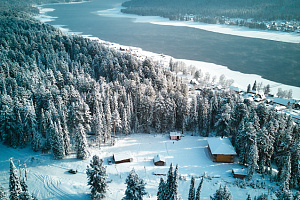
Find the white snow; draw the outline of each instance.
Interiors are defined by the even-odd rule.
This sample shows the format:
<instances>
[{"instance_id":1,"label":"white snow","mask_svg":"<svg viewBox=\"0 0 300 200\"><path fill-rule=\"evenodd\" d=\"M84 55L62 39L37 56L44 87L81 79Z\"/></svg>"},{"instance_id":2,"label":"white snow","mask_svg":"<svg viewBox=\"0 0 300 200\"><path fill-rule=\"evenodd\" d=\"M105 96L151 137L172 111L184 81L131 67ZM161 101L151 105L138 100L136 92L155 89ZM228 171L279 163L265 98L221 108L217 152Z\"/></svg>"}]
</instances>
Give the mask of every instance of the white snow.
<instances>
[{"instance_id":1,"label":"white snow","mask_svg":"<svg viewBox=\"0 0 300 200\"><path fill-rule=\"evenodd\" d=\"M234 199L246 199L247 193L251 193L252 197L268 192L268 188L264 189L253 189L249 187L245 189L241 189L233 184L235 180L232 175L232 169L242 169L243 166L235 163L214 163L210 158L207 147L207 139L202 137L186 135L181 141L169 140L169 134L158 135L140 134L134 134L127 136L120 136L117 141L115 146L102 146L101 149L94 147L89 147L90 155L87 160L77 160L74 154L62 160L54 160L52 154L47 154L35 153L30 148L20 149L9 148L1 144L0 159L0 184L6 188L8 194L9 180L9 158L13 157L16 167L19 159L22 164L26 163L28 171L28 183L29 191L35 193L39 199L56 199L61 200L70 199L74 200L89 199L89 195L90 191L87 185L86 169L93 155L97 155L104 160L104 165L107 167L108 179L113 181L107 185L109 186L106 199L118 200L124 196L126 187L125 180L131 170L134 168L138 175L147 183L146 190L148 193L144 199L148 199L155 200L160 178L166 176L157 176L152 174L167 174L170 164L179 165L179 175L185 175L187 180L179 180L179 194L183 199L187 199L190 182L192 176L196 177L196 186L198 186L200 181L200 177L206 174L201 194L201 199L208 199L218 189L220 184L228 186L233 195ZM130 163L115 164L108 165L107 160L114 154L128 151L136 158ZM165 155L166 162L166 166L155 166L153 162L153 157L158 154ZM255 179L266 182L266 184L276 188L275 183L271 183L267 180L262 180L260 175L255 175ZM69 174L68 169L78 170L78 174Z\"/></svg>"},{"instance_id":2,"label":"white snow","mask_svg":"<svg viewBox=\"0 0 300 200\"><path fill-rule=\"evenodd\" d=\"M211 138L207 138L207 141L210 148L212 154L232 155L237 155L229 139L228 138L224 138L215 137Z\"/></svg>"}]
</instances>

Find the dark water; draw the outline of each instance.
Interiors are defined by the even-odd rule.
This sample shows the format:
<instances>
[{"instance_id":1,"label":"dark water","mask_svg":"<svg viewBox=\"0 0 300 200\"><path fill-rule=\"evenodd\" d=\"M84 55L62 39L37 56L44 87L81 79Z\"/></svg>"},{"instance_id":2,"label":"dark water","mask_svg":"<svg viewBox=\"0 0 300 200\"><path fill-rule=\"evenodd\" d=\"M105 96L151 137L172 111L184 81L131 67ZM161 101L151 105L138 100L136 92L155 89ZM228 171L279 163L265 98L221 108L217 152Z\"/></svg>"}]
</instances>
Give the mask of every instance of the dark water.
<instances>
[{"instance_id":1,"label":"dark water","mask_svg":"<svg viewBox=\"0 0 300 200\"><path fill-rule=\"evenodd\" d=\"M257 74L267 79L286 84L300 87L300 43L296 44L244 37L221 34L193 28L156 25L148 23L134 23L134 20L129 18L115 18L99 16L94 13L97 11L113 8L117 4L124 0L95 0L91 2L79 4L71 4L49 5L43 7L55 8L55 10L48 15L59 17L56 20L49 23L55 25L65 25L74 32L81 32L85 35L92 35L106 41L117 43L124 45L140 47L145 50L157 53L162 53L177 58L209 62L226 66L232 70L250 74Z\"/></svg>"}]
</instances>

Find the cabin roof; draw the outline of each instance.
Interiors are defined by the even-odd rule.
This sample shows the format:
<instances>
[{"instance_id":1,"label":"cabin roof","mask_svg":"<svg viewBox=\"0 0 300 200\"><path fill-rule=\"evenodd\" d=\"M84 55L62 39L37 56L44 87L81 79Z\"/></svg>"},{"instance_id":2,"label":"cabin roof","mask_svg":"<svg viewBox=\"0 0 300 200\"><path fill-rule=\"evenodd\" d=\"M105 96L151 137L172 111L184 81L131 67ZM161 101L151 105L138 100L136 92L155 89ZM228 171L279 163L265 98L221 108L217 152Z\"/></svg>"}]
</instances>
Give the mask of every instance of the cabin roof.
<instances>
[{"instance_id":1,"label":"cabin roof","mask_svg":"<svg viewBox=\"0 0 300 200\"><path fill-rule=\"evenodd\" d=\"M170 136L181 136L181 133L177 132L170 132Z\"/></svg>"},{"instance_id":2,"label":"cabin roof","mask_svg":"<svg viewBox=\"0 0 300 200\"><path fill-rule=\"evenodd\" d=\"M165 160L164 156L157 154L158 155L154 156L154 163L159 162L157 161L161 161L165 162Z\"/></svg>"},{"instance_id":3,"label":"cabin roof","mask_svg":"<svg viewBox=\"0 0 300 200\"><path fill-rule=\"evenodd\" d=\"M279 104L282 105L289 105L287 104L291 102L290 99L285 99L276 97L273 99L273 103Z\"/></svg>"},{"instance_id":4,"label":"cabin roof","mask_svg":"<svg viewBox=\"0 0 300 200\"><path fill-rule=\"evenodd\" d=\"M130 152L122 152L118 153L115 153L114 156L114 160L116 161L120 161L128 159L132 159L133 158Z\"/></svg>"},{"instance_id":5,"label":"cabin roof","mask_svg":"<svg viewBox=\"0 0 300 200\"><path fill-rule=\"evenodd\" d=\"M218 138L213 137L215 138L207 138L207 141L212 154L232 155L237 155L229 139L230 138L224 138L216 137Z\"/></svg>"},{"instance_id":6,"label":"cabin roof","mask_svg":"<svg viewBox=\"0 0 300 200\"><path fill-rule=\"evenodd\" d=\"M247 176L247 171L248 170L244 169L233 168L232 170L233 174L243 175Z\"/></svg>"}]
</instances>

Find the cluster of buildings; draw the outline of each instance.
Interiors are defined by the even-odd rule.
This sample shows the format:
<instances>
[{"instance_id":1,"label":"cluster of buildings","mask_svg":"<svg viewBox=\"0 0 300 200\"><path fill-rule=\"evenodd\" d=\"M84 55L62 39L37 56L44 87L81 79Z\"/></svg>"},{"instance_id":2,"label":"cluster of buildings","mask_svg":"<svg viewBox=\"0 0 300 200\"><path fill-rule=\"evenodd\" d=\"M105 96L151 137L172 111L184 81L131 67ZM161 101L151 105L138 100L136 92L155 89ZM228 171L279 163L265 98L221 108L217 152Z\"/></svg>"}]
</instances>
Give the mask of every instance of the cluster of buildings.
<instances>
[{"instance_id":1,"label":"cluster of buildings","mask_svg":"<svg viewBox=\"0 0 300 200\"><path fill-rule=\"evenodd\" d=\"M252 90L248 92L244 92L244 91L237 87L231 86L229 86L229 90L230 89L238 94L239 94L245 99L256 102L265 102L268 108L274 108L276 111L285 113L291 116L293 119L295 123L300 124L300 100L275 97L272 95L265 96L265 94L257 92Z\"/></svg>"}]
</instances>

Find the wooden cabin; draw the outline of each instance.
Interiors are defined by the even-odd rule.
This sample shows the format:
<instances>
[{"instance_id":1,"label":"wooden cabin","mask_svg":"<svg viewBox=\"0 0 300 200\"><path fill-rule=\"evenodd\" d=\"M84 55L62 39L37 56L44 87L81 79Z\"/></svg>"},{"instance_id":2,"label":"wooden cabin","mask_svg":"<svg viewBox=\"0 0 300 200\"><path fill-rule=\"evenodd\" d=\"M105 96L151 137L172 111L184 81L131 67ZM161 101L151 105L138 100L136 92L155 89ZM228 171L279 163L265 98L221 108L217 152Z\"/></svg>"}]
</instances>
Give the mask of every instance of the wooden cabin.
<instances>
[{"instance_id":1,"label":"wooden cabin","mask_svg":"<svg viewBox=\"0 0 300 200\"><path fill-rule=\"evenodd\" d=\"M133 158L129 152L124 152L120 153L117 153L113 155L113 157L115 164L130 162L134 161L133 160Z\"/></svg>"},{"instance_id":2,"label":"wooden cabin","mask_svg":"<svg viewBox=\"0 0 300 200\"><path fill-rule=\"evenodd\" d=\"M238 178L243 179L247 176L247 173L246 169L238 169L234 168L233 170L232 168L232 173L234 178Z\"/></svg>"},{"instance_id":3,"label":"wooden cabin","mask_svg":"<svg viewBox=\"0 0 300 200\"><path fill-rule=\"evenodd\" d=\"M229 139L230 138L222 138L216 137L218 138L209 138L207 139L208 145L208 150L210 155L211 155L213 163L214 162L222 162L233 163L234 161L234 157L237 155L234 148L231 143Z\"/></svg>"},{"instance_id":4,"label":"wooden cabin","mask_svg":"<svg viewBox=\"0 0 300 200\"><path fill-rule=\"evenodd\" d=\"M170 139L173 140L180 140L181 138L181 133L177 132L170 132Z\"/></svg>"},{"instance_id":5,"label":"wooden cabin","mask_svg":"<svg viewBox=\"0 0 300 200\"><path fill-rule=\"evenodd\" d=\"M159 166L165 166L165 164L166 162L164 157L158 154L155 156L154 155L153 163L154 161L154 165Z\"/></svg>"}]
</instances>

